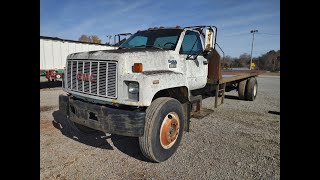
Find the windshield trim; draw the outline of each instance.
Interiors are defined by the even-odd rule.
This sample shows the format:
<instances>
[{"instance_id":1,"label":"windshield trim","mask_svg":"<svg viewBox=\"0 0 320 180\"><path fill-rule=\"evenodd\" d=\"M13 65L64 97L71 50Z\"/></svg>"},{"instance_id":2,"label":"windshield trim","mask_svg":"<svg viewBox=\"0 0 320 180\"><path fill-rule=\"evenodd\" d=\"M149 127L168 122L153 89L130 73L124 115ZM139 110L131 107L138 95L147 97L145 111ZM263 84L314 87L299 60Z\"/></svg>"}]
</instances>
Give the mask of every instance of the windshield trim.
<instances>
[{"instance_id":1,"label":"windshield trim","mask_svg":"<svg viewBox=\"0 0 320 180\"><path fill-rule=\"evenodd\" d=\"M183 29L158 29L156 30L148 30L138 31L127 39L126 41L122 43L119 47L119 49L124 49L141 48L147 48L145 49L151 48L155 48L163 50L170 50L175 51L177 47L179 40L183 31ZM127 46L128 42L132 40L135 37L141 35L143 35L143 33L149 33L153 31L157 31L164 34L169 33L167 36L158 36L160 37L164 37L177 36L177 38L173 46L169 49L170 48L165 48L160 46L156 46L153 44L148 44L149 39L147 41L145 46L137 47L129 47ZM153 43L155 42L153 38L153 42L151 41ZM165 32L162 32L160 31L164 31ZM149 38L151 37L147 37ZM174 32L175 31L177 32Z\"/></svg>"}]
</instances>

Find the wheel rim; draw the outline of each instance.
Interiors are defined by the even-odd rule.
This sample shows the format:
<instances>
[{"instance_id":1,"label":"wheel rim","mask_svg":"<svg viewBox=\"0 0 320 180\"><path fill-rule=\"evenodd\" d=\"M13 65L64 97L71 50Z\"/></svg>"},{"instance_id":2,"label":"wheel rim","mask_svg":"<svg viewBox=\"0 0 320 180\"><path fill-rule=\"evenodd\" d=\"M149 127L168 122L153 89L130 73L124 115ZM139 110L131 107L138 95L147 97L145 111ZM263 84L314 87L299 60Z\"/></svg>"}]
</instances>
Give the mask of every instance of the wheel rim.
<instances>
[{"instance_id":1,"label":"wheel rim","mask_svg":"<svg viewBox=\"0 0 320 180\"><path fill-rule=\"evenodd\" d=\"M254 98L256 96L257 92L257 85L255 83L254 88Z\"/></svg>"},{"instance_id":2,"label":"wheel rim","mask_svg":"<svg viewBox=\"0 0 320 180\"><path fill-rule=\"evenodd\" d=\"M174 112L169 112L165 117L162 123L160 130L160 142L161 146L165 149L168 149L172 147L175 143L179 134L180 125L179 116Z\"/></svg>"}]
</instances>

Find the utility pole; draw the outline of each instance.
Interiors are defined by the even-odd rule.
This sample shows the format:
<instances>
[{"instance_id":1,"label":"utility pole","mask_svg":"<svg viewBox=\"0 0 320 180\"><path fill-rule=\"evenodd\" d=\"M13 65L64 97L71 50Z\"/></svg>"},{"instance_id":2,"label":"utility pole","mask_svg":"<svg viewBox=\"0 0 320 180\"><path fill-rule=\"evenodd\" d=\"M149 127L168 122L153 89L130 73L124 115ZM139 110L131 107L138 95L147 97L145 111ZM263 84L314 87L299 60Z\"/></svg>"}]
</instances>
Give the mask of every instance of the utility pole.
<instances>
[{"instance_id":1,"label":"utility pole","mask_svg":"<svg viewBox=\"0 0 320 180\"><path fill-rule=\"evenodd\" d=\"M249 32L253 34L252 45L250 59L250 71L251 69L252 59L252 55L254 40L254 35L257 31L258 33L258 30L252 30Z\"/></svg>"},{"instance_id":2,"label":"utility pole","mask_svg":"<svg viewBox=\"0 0 320 180\"><path fill-rule=\"evenodd\" d=\"M111 40L112 36L110 35L106 35L107 38L109 38L109 43L111 46Z\"/></svg>"}]
</instances>

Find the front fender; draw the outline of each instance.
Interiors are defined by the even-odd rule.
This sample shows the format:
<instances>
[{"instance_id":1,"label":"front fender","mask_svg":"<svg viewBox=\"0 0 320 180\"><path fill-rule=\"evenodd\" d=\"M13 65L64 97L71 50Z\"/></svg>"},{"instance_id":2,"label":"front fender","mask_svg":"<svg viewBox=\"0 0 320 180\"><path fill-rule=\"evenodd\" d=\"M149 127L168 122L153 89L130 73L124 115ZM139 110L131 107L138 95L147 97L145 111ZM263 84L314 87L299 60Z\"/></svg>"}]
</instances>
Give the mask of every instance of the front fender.
<instances>
[{"instance_id":1,"label":"front fender","mask_svg":"<svg viewBox=\"0 0 320 180\"><path fill-rule=\"evenodd\" d=\"M136 104L139 106L148 106L150 105L155 94L160 91L166 89L168 89L176 87L186 86L187 88L187 82L185 76L181 73L179 73L171 71L148 71L143 73L135 74L128 74L123 77L124 80L131 81L135 81L139 82L139 102Z\"/></svg>"}]
</instances>

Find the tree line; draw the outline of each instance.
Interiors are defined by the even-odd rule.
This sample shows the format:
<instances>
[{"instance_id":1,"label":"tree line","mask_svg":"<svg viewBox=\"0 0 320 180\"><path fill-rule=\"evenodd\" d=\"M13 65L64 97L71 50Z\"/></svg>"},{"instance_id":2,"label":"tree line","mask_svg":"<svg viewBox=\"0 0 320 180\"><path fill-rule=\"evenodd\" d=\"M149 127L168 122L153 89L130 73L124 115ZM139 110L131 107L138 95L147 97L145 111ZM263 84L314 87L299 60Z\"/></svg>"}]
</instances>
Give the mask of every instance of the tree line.
<instances>
[{"instance_id":1,"label":"tree line","mask_svg":"<svg viewBox=\"0 0 320 180\"><path fill-rule=\"evenodd\" d=\"M93 43L101 44L101 39L96 35L81 35L81 36L78 40L82 42L86 42Z\"/></svg>"},{"instance_id":2,"label":"tree line","mask_svg":"<svg viewBox=\"0 0 320 180\"><path fill-rule=\"evenodd\" d=\"M86 42L93 43L102 44L102 42L100 38L96 35L81 35L81 37L77 40L81 42ZM124 42L125 40L126 42L126 38L121 39L119 42L118 42L114 44L114 46L118 46ZM107 42L104 44L112 46L113 45L109 42Z\"/></svg>"},{"instance_id":3,"label":"tree line","mask_svg":"<svg viewBox=\"0 0 320 180\"><path fill-rule=\"evenodd\" d=\"M270 50L270 51L258 57L253 57L252 61L255 65L254 69L259 70L276 71L280 71L280 50L274 51L276 50ZM250 55L246 53L242 53L239 57L224 56L224 60L221 61L223 65L221 65L225 68L249 68L250 64Z\"/></svg>"}]
</instances>

